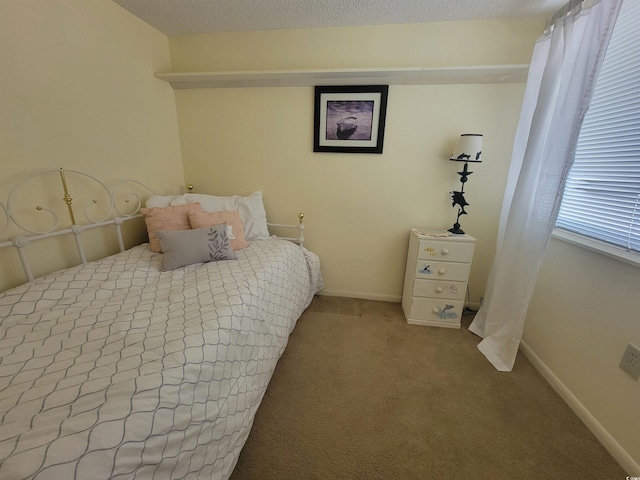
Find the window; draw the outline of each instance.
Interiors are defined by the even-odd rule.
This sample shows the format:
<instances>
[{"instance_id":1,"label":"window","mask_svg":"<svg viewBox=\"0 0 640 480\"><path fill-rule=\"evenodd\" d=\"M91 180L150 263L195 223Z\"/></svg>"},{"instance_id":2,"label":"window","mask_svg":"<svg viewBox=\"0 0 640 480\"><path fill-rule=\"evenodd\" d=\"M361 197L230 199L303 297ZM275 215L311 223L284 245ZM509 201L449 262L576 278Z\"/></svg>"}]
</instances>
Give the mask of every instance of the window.
<instances>
[{"instance_id":1,"label":"window","mask_svg":"<svg viewBox=\"0 0 640 480\"><path fill-rule=\"evenodd\" d=\"M575 160L568 178L556 226L561 229L614 245L634 254L640 253L640 27L640 0L625 0L621 8L595 88L590 107L586 115L577 144Z\"/></svg>"}]
</instances>

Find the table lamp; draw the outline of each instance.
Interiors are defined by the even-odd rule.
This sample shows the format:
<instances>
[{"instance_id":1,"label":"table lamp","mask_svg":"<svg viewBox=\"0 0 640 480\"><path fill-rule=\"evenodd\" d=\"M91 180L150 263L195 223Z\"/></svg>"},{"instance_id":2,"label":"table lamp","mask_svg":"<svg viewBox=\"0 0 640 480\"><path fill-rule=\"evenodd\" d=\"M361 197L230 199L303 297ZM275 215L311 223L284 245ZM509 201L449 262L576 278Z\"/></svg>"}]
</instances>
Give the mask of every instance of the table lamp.
<instances>
[{"instance_id":1,"label":"table lamp","mask_svg":"<svg viewBox=\"0 0 640 480\"><path fill-rule=\"evenodd\" d=\"M463 171L457 172L460 176L461 186L460 191L452 191L450 194L452 201L452 206L458 206L458 211L456 221L453 226L448 231L454 234L462 234L466 233L460 227L459 219L461 215L466 215L465 206L469 206L464 197L464 186L472 172L468 170L468 162L481 162L481 160L483 134L462 134L459 139L454 153L450 156L450 161L464 162Z\"/></svg>"}]
</instances>

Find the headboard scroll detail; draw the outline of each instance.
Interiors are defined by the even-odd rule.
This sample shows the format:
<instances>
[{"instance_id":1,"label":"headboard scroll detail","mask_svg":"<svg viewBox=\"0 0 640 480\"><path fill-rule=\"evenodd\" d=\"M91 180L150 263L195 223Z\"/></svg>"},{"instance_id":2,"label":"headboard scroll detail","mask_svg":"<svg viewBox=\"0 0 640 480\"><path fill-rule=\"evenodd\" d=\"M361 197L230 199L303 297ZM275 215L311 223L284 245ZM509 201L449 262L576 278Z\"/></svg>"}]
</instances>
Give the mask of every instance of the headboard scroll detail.
<instances>
[{"instance_id":1,"label":"headboard scroll detail","mask_svg":"<svg viewBox=\"0 0 640 480\"><path fill-rule=\"evenodd\" d=\"M5 207L0 201L0 249L11 246L16 247L26 275L30 282L34 278L24 248L33 241L69 234L73 234L82 264L87 262L84 248L80 236L86 230L109 225L115 225L120 251L125 249L121 226L124 222L142 217L139 213L143 200L133 187L144 190L154 196L156 192L136 180L123 180L115 184L111 190L103 182L88 174L74 170L65 170L61 168L56 170L44 170L28 176L20 181L10 190ZM54 193L56 188L45 182L45 177L49 177L56 172L63 190ZM55 210L61 207L60 199L66 207L69 223L68 228L61 228L60 224L64 221L65 215ZM70 178L78 179L72 185L78 189L72 191ZM128 192L122 192L127 184L133 189ZM34 198L30 198L29 192L38 192ZM79 201L78 198L89 196L89 200ZM121 198L125 206L118 206ZM7 239L8 232L15 234ZM76 216L80 210L81 217Z\"/></svg>"},{"instance_id":2,"label":"headboard scroll detail","mask_svg":"<svg viewBox=\"0 0 640 480\"><path fill-rule=\"evenodd\" d=\"M115 226L120 252L125 250L121 226L128 221L141 218L140 210L147 194L157 195L155 191L138 181L127 179L116 182L110 190L105 183L90 175L76 170L65 170L61 168L37 172L22 179L10 189L6 205L0 202L0 249L7 247L14 247L18 254L27 280L31 282L34 278L25 247L34 241L72 234L82 263L88 263L81 236L87 230L111 225ZM297 230L297 237L278 237L304 246L304 213L298 213L298 225L267 223L267 227L274 227ZM54 175L59 178L54 182L44 182ZM190 194L194 191L193 185L189 184L187 188ZM67 217L69 222L67 227L60 227Z\"/></svg>"}]
</instances>

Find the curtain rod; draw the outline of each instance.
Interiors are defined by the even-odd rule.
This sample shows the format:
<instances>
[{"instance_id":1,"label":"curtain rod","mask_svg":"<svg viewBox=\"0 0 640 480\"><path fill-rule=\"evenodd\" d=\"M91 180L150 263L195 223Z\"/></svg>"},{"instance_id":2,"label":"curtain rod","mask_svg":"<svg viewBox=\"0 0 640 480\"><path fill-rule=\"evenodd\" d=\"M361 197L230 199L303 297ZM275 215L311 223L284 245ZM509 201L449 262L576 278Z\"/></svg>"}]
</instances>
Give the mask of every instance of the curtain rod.
<instances>
[{"instance_id":1,"label":"curtain rod","mask_svg":"<svg viewBox=\"0 0 640 480\"><path fill-rule=\"evenodd\" d=\"M580 7L584 0L571 0L562 7L549 18L546 23L545 29L545 33L549 32L553 24L559 19L565 16L569 13L573 11L576 7ZM585 2L591 4L596 2Z\"/></svg>"}]
</instances>

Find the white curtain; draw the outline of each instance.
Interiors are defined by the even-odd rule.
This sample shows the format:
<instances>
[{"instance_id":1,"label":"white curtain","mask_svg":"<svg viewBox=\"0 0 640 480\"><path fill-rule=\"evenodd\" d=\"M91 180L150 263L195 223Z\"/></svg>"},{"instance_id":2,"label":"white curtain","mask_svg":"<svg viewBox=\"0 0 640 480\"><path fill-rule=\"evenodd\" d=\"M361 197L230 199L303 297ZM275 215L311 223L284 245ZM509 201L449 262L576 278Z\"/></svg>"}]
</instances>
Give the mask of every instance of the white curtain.
<instances>
[{"instance_id":1,"label":"white curtain","mask_svg":"<svg viewBox=\"0 0 640 480\"><path fill-rule=\"evenodd\" d=\"M568 171L572 165L576 143L582 123L622 0L600 0L588 8L583 8L579 2L553 24L536 43L531 61L523 105L515 139L510 170L502 208L498 238L497 253L489 276L485 300L470 327L471 331L483 339L477 347L499 371L512 371L521 338L529 302L534 290L538 270L556 220Z\"/></svg>"}]
</instances>

